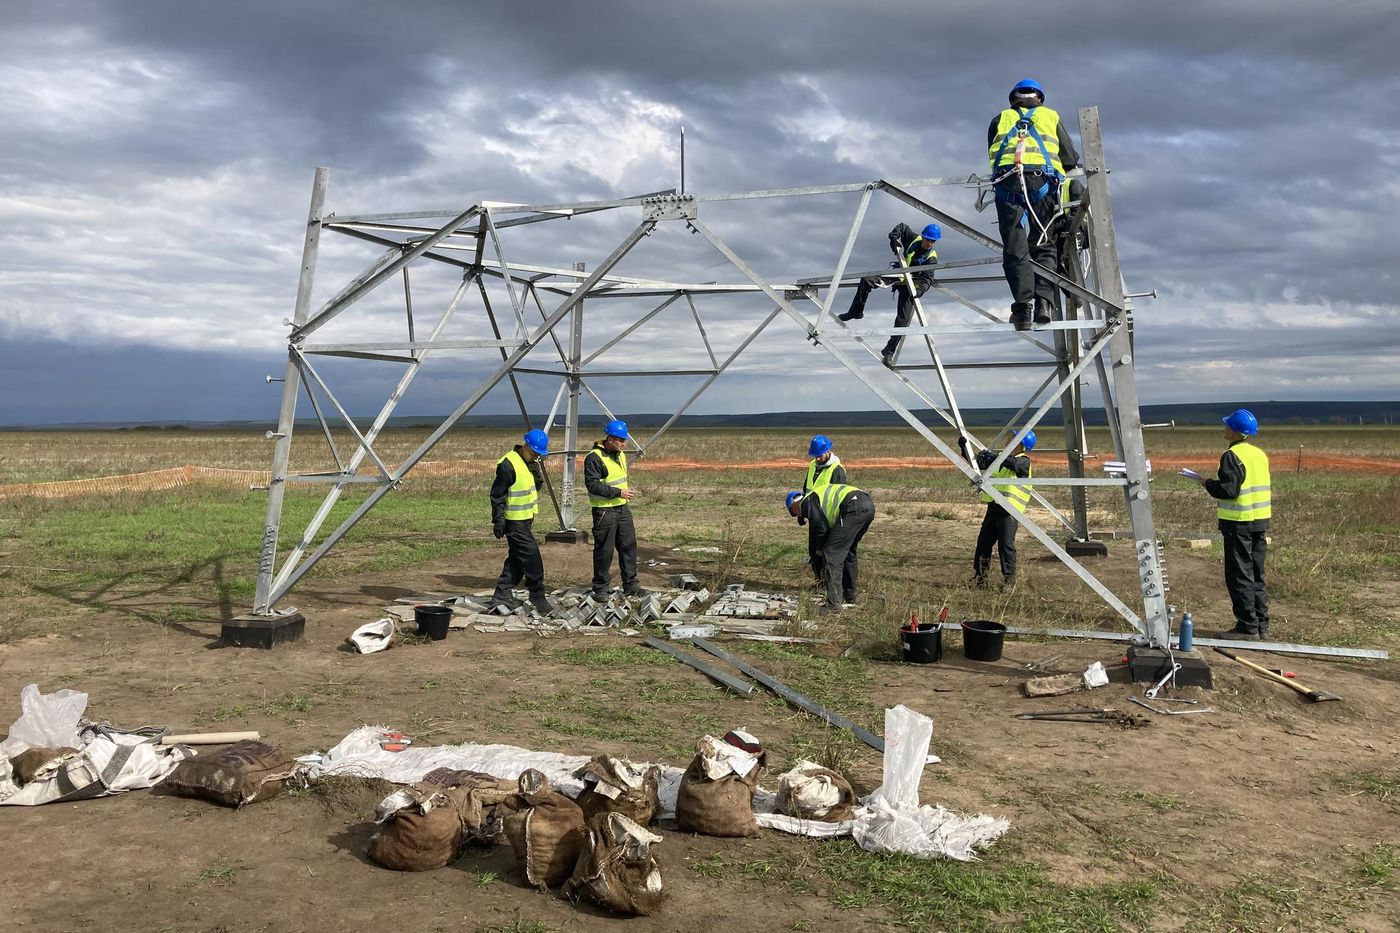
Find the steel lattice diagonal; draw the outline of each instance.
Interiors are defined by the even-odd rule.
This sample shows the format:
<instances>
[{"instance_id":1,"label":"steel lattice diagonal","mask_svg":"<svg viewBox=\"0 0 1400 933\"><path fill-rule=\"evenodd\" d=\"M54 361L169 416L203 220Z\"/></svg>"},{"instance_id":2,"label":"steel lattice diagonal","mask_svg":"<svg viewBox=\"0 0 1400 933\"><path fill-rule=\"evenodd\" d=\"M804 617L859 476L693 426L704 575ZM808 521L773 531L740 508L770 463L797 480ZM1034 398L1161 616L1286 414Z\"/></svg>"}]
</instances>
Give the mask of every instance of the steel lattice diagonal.
<instances>
[{"instance_id":1,"label":"steel lattice diagonal","mask_svg":"<svg viewBox=\"0 0 1400 933\"><path fill-rule=\"evenodd\" d=\"M763 337L786 332L821 349L854 382L864 386L984 494L1004 508L1117 616L1158 647L1168 643L1166 588L1153 518L1130 335L1132 311L1120 274L1097 108L1079 111L1088 201L1072 217L1088 245L1068 237L1056 269L1037 266L1037 274L1056 285L1063 303L1057 321L1033 333L1016 332L1005 323L1005 280L980 270L999 261L1000 243L929 200L922 188L966 194L986 188L987 176L970 175L710 194L663 191L618 199L528 205L482 199L466 208L338 214L325 212L328 171L316 169L278 419L253 612L267 615L494 387L508 382L524 424L564 429L563 484L548 488L561 528L573 523L581 398L613 419L610 390L629 379L689 378L697 383L658 429L634 448L649 454L688 410ZM838 293L873 275L887 284L912 274L907 268L852 270L864 225L880 209L921 213L967 243L976 255L919 272L934 279L909 327L854 327L835 316ZM831 248L834 265L779 279L762 274L719 234L725 213L762 201L770 214L799 198L848 198L853 208ZM388 463L374 446L427 358L465 354L489 366L456 406L401 463ZM1069 531L1068 543L1088 538L1086 495L1110 487L1123 496L1132 528L1140 591L1130 600L1117 595L1036 521ZM1003 372L999 386L1021 385L1012 376L1042 367L1049 373L1020 404L1016 417L984 445L961 418L958 379ZM710 270L717 252L736 275L725 282L652 274L620 274L618 267L650 234L664 229L691 233ZM539 261L517 248L517 233L562 221L612 224L606 242L628 230L614 248L592 265ZM1063 412L1067 475L1014 481L992 475L1011 449L1057 407ZM404 368L367 428L361 428L313 357ZM380 251L313 312L311 298L324 232ZM1082 378L1101 394L1115 456L1126 464L1123 477L1086 477ZM305 390L335 462L331 471L293 473L289 463L298 402ZM290 546L279 550L286 486L298 482L329 484L324 500ZM904 399L924 407L976 449L999 447L993 466L981 471L924 423ZM359 338L356 323L380 313L401 280L403 339L383 336L383 317L371 340ZM532 413L517 378L558 378L551 409ZM908 358L885 367L871 337L915 337ZM657 365L636 364L625 342L655 320L649 333ZM1011 484L1030 485L1043 510L1018 511L1001 492ZM345 423L355 443L348 457L335 445L322 401ZM330 519L346 490L362 486L367 494L336 524ZM1041 492L1068 486L1073 508L1063 515ZM447 276L455 283L439 308L424 283ZM480 325L483 336L456 337L447 328L454 323ZM503 322L487 288L488 280L506 295ZM322 328L333 323L352 337L322 337ZM970 343L979 349L975 358L955 358ZM681 350L703 361L682 364Z\"/></svg>"}]
</instances>

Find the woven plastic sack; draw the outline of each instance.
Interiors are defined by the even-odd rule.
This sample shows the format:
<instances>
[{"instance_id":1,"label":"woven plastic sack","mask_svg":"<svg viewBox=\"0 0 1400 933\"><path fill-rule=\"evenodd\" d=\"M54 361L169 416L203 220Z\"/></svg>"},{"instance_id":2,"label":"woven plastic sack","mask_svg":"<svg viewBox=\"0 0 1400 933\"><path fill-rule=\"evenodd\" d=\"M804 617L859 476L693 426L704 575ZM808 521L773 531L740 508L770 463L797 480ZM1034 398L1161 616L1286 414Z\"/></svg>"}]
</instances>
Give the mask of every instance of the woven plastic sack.
<instances>
[{"instance_id":1,"label":"woven plastic sack","mask_svg":"<svg viewBox=\"0 0 1400 933\"><path fill-rule=\"evenodd\" d=\"M660 870L651 851L652 846L662 841L662 836L651 833L619 812L597 814L588 822L582 854L564 892L569 897L582 897L612 911L626 915L645 915L653 913L662 903L664 895Z\"/></svg>"}]
</instances>

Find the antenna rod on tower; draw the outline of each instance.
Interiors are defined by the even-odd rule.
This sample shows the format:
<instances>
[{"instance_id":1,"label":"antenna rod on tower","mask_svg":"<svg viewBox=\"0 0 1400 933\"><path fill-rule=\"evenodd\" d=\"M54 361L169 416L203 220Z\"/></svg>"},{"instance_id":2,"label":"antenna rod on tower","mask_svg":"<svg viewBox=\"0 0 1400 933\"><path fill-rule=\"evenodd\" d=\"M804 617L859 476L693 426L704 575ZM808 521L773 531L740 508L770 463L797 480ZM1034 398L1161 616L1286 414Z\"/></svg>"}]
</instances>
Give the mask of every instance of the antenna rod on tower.
<instances>
[{"instance_id":1,"label":"antenna rod on tower","mask_svg":"<svg viewBox=\"0 0 1400 933\"><path fill-rule=\"evenodd\" d=\"M680 189L679 194L685 195L685 133L683 124L680 128Z\"/></svg>"}]
</instances>

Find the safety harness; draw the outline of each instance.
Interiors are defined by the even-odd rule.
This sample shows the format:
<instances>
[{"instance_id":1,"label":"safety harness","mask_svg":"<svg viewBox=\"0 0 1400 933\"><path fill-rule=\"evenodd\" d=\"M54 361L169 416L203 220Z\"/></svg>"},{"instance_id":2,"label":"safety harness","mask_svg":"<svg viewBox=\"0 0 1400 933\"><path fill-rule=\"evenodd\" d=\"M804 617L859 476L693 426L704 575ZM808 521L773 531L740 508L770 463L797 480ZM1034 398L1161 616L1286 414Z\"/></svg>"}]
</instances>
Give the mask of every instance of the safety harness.
<instances>
[{"instance_id":1,"label":"safety harness","mask_svg":"<svg viewBox=\"0 0 1400 933\"><path fill-rule=\"evenodd\" d=\"M1049 238L1049 229L1030 208L1052 194L1058 198L1065 177L1055 168L1053 160L1039 132L1034 125L1034 116L1039 106L1025 109L1018 121L1004 133L999 148L991 160L994 174L1014 137L1015 145L1012 163L999 175L994 175L993 182L995 196L998 201L1022 207L1019 223L1023 228L1029 228L1028 218L1033 218L1039 230L1038 244L1042 244ZM1032 193L1028 187L1025 175L1024 157L1028 140L1034 143L1043 161L1043 174L1045 181ZM1010 185L1002 184L1015 176Z\"/></svg>"}]
</instances>

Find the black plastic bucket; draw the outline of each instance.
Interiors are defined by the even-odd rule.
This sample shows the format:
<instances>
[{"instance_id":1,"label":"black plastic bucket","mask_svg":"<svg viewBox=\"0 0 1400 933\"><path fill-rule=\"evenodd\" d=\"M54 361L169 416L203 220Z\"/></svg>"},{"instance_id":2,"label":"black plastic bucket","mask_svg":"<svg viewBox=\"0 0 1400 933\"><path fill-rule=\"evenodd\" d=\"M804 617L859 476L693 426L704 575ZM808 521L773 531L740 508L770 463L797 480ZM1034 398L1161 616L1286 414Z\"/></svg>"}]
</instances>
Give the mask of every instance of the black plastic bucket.
<instances>
[{"instance_id":1,"label":"black plastic bucket","mask_svg":"<svg viewBox=\"0 0 1400 933\"><path fill-rule=\"evenodd\" d=\"M963 649L965 657L970 660L990 662L999 660L1002 655L1006 626L1000 623L986 620L971 620L962 623L963 635Z\"/></svg>"},{"instance_id":2,"label":"black plastic bucket","mask_svg":"<svg viewBox=\"0 0 1400 933\"><path fill-rule=\"evenodd\" d=\"M908 663L934 663L940 661L942 656L942 626L936 623L921 623L915 631L904 628L899 629L902 646L902 660Z\"/></svg>"},{"instance_id":3,"label":"black plastic bucket","mask_svg":"<svg viewBox=\"0 0 1400 933\"><path fill-rule=\"evenodd\" d=\"M420 605L415 607L415 620L417 624L417 634L427 636L433 640L444 640L448 634L450 621L453 615L453 610L447 607L430 605Z\"/></svg>"}]
</instances>

